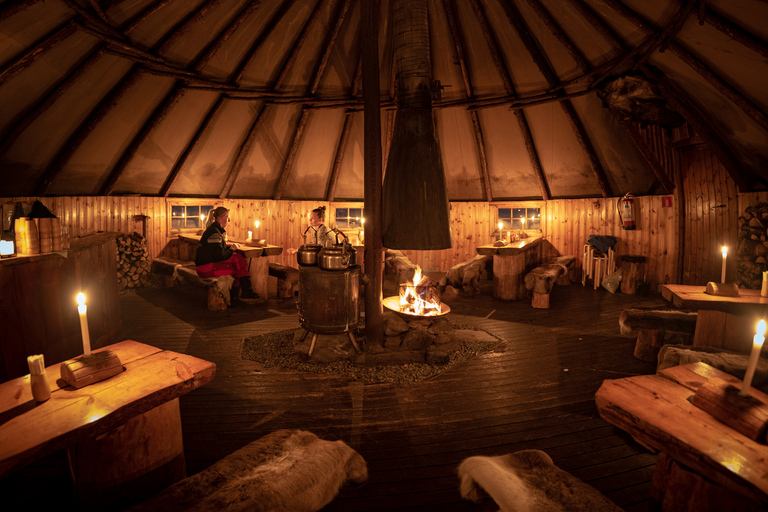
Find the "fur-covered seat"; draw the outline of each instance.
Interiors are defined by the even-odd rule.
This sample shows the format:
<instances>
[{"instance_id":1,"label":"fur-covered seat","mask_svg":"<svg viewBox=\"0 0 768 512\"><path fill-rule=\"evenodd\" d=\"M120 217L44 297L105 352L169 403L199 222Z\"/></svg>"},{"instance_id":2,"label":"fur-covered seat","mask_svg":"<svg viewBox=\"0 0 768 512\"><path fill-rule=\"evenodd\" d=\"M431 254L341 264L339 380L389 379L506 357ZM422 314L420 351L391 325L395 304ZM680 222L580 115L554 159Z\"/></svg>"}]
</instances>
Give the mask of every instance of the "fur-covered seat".
<instances>
[{"instance_id":1,"label":"fur-covered seat","mask_svg":"<svg viewBox=\"0 0 768 512\"><path fill-rule=\"evenodd\" d=\"M460 479L460 490L462 497L475 501L487 496L493 498L501 512L556 512L560 511L621 512L621 509L592 487L554 465L551 458L544 451L534 450L525 450L510 454L492 457L484 456L475 456L465 459L457 469Z\"/></svg>"},{"instance_id":2,"label":"fur-covered seat","mask_svg":"<svg viewBox=\"0 0 768 512\"><path fill-rule=\"evenodd\" d=\"M135 512L174 511L221 512L247 511L252 512L315 512L331 502L345 482L362 483L368 479L366 462L358 453L342 441L325 441L308 431L296 430L278 430L251 443L197 474L180 481L150 500L130 509Z\"/></svg>"}]
</instances>

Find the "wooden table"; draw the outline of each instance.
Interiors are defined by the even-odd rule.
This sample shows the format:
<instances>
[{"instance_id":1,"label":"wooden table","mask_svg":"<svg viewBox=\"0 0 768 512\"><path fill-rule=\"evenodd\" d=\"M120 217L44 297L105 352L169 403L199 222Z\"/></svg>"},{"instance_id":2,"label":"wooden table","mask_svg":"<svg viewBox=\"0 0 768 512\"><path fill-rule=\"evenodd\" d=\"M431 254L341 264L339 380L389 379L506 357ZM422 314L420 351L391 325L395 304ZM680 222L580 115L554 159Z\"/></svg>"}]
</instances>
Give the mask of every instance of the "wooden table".
<instances>
[{"instance_id":1,"label":"wooden table","mask_svg":"<svg viewBox=\"0 0 768 512\"><path fill-rule=\"evenodd\" d=\"M515 300L527 297L524 279L526 273L541 264L542 260L541 250L544 237L532 237L514 242L504 246L496 247L492 245L480 246L476 248L477 253L484 256L493 255L493 289L494 297L506 300Z\"/></svg>"},{"instance_id":2,"label":"wooden table","mask_svg":"<svg viewBox=\"0 0 768 512\"><path fill-rule=\"evenodd\" d=\"M124 368L122 373L79 389L72 388L60 379L59 363L49 366L45 370L51 389L51 399L37 405L31 395L29 375L0 384L0 479L19 467L57 450L66 448L79 501L84 509L103 507L105 503L122 503L126 500L140 501L186 476L178 397L211 381L215 373L215 364L198 358L157 348L130 340L105 347L118 355Z\"/></svg>"},{"instance_id":3,"label":"wooden table","mask_svg":"<svg viewBox=\"0 0 768 512\"><path fill-rule=\"evenodd\" d=\"M239 244L238 252L241 252L248 261L249 274L252 288L260 296L255 302L266 302L268 298L268 283L269 275L268 256L276 256L281 254L283 250L282 246L267 245L259 247L246 246L244 241L229 240L229 243L235 243ZM180 243L180 256L183 259L189 259L194 260L194 254L201 238L199 235L179 235ZM181 249L182 244L188 245L185 251ZM182 251L186 257L181 256Z\"/></svg>"},{"instance_id":4,"label":"wooden table","mask_svg":"<svg viewBox=\"0 0 768 512\"><path fill-rule=\"evenodd\" d=\"M601 417L631 434L638 442L652 450L661 452L654 477L654 492L662 503L662 509L670 510L680 506L680 499L707 501L709 508L678 508L678 510L750 510L749 503L734 505L739 500L758 502L754 509L762 511L768 502L768 446L753 441L719 421L706 412L692 405L688 400L703 383L714 376L741 386L740 380L702 363L693 363L663 370L656 375L644 375L604 381L596 395L596 404ZM696 473L686 478L697 480L697 489L684 489L681 464ZM709 489L704 481L698 482L696 474L718 485ZM725 500L729 506L720 506L715 500ZM706 497L700 495L703 488L708 489ZM666 464L670 458L675 465ZM763 400L768 400L764 394L760 394Z\"/></svg>"},{"instance_id":5,"label":"wooden table","mask_svg":"<svg viewBox=\"0 0 768 512\"><path fill-rule=\"evenodd\" d=\"M705 293L706 286L676 285L661 285L662 296L680 309L697 310L697 322L694 337L694 345L715 347L747 353L751 350L756 323L762 318L768 319L768 298L761 297L759 290L739 289L739 297L716 296Z\"/></svg>"}]
</instances>

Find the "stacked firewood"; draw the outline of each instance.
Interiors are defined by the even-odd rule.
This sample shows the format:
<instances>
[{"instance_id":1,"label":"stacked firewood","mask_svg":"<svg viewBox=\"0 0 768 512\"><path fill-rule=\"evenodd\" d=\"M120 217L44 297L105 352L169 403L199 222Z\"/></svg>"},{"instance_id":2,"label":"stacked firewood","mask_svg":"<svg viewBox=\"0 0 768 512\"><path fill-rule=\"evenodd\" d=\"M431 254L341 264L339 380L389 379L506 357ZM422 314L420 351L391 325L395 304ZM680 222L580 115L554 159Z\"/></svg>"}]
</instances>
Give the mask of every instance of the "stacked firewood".
<instances>
[{"instance_id":1,"label":"stacked firewood","mask_svg":"<svg viewBox=\"0 0 768 512\"><path fill-rule=\"evenodd\" d=\"M768 203L759 203L758 205L747 207L743 215L738 218L739 226L738 259L735 283L740 287L750 289L760 289L762 282L762 272L768 270Z\"/></svg>"},{"instance_id":2,"label":"stacked firewood","mask_svg":"<svg viewBox=\"0 0 768 512\"><path fill-rule=\"evenodd\" d=\"M116 253L118 286L121 291L127 288L138 288L146 285L149 280L149 273L151 269L146 241L144 237L135 232L132 235L124 234L117 237L117 255Z\"/></svg>"}]
</instances>

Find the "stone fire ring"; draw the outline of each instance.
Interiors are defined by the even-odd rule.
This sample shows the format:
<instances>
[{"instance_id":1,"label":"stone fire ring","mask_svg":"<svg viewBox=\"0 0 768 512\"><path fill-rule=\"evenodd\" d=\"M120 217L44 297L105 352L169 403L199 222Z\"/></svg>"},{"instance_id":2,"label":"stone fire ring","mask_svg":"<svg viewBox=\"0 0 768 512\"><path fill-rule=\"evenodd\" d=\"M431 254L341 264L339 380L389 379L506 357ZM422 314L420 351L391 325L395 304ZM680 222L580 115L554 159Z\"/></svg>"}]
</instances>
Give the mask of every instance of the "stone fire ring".
<instances>
[{"instance_id":1,"label":"stone fire ring","mask_svg":"<svg viewBox=\"0 0 768 512\"><path fill-rule=\"evenodd\" d=\"M391 296L384 299L383 302L384 307L396 313L406 320L423 319L437 318L450 313L451 309L447 304L441 302L441 312L437 315L430 315L428 316L411 314L400 311L400 300L399 296Z\"/></svg>"}]
</instances>

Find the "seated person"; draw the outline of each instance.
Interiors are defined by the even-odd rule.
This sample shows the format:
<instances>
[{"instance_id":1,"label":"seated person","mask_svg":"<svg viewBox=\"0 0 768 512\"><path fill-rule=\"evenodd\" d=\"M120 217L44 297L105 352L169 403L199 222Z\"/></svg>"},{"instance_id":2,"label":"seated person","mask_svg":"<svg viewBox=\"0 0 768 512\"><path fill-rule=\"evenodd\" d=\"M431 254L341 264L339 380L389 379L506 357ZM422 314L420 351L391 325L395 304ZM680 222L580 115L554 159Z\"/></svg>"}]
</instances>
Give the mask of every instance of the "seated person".
<instances>
[{"instance_id":1,"label":"seated person","mask_svg":"<svg viewBox=\"0 0 768 512\"><path fill-rule=\"evenodd\" d=\"M236 252L237 244L227 244L225 228L229 221L229 210L223 207L218 207L209 213L209 217L195 256L196 271L200 277L216 277L224 275L233 275L236 279L234 285L241 288L240 298L253 299L259 298L258 294L253 291L250 280L247 262L241 253Z\"/></svg>"},{"instance_id":2,"label":"seated person","mask_svg":"<svg viewBox=\"0 0 768 512\"><path fill-rule=\"evenodd\" d=\"M318 244L324 247L333 247L336 243L336 233L328 229L324 224L326 207L322 206L312 210L309 217L309 221L310 225L305 232L310 234L310 238L307 244ZM298 251L294 248L287 249L288 254L293 254Z\"/></svg>"}]
</instances>

